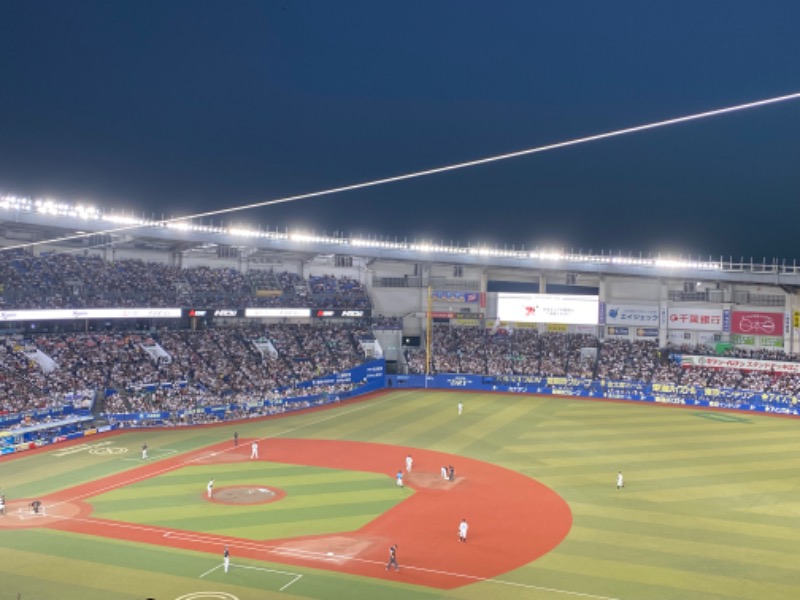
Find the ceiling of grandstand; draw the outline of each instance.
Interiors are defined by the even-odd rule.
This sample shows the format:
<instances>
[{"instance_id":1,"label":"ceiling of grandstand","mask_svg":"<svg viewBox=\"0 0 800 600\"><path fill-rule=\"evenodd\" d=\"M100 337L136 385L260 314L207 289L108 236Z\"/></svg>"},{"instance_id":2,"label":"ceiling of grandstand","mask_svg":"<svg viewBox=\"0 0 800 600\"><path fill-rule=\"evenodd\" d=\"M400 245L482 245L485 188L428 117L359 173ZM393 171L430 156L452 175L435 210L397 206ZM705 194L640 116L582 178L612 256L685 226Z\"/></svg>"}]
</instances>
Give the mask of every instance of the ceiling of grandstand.
<instances>
[{"instance_id":1,"label":"ceiling of grandstand","mask_svg":"<svg viewBox=\"0 0 800 600\"><path fill-rule=\"evenodd\" d=\"M504 2L351 2L175 0L167 3L37 0L6 0L1 4L0 193L87 203L153 217L184 215L332 188L525 149L800 91L800 4L796 0L654 3L589 1L541 3L519 0ZM800 197L800 102L795 101L428 177L226 215L227 223L328 233L536 248L750 257L800 258L794 232ZM114 240L119 244L150 244L184 251L189 243L136 236ZM28 235L24 225L4 223L7 236Z\"/></svg>"}]
</instances>

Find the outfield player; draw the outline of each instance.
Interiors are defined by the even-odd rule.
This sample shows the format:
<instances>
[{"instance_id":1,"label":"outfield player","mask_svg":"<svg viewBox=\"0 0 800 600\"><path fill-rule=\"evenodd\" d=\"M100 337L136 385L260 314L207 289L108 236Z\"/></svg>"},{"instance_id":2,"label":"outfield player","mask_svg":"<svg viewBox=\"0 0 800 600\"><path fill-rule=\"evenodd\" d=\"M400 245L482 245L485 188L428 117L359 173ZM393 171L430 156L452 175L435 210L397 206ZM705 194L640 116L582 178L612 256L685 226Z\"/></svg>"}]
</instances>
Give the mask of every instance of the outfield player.
<instances>
[{"instance_id":1,"label":"outfield player","mask_svg":"<svg viewBox=\"0 0 800 600\"><path fill-rule=\"evenodd\" d=\"M4 515L6 514L5 503L5 497L4 495L0 495L0 514Z\"/></svg>"},{"instance_id":2,"label":"outfield player","mask_svg":"<svg viewBox=\"0 0 800 600\"><path fill-rule=\"evenodd\" d=\"M459 525L458 529L459 541L463 543L466 542L468 530L469 527L466 519L462 519L461 523Z\"/></svg>"},{"instance_id":3,"label":"outfield player","mask_svg":"<svg viewBox=\"0 0 800 600\"><path fill-rule=\"evenodd\" d=\"M464 402L460 401L458 403L458 415L461 415L463 411L463 403Z\"/></svg>"},{"instance_id":4,"label":"outfield player","mask_svg":"<svg viewBox=\"0 0 800 600\"><path fill-rule=\"evenodd\" d=\"M412 471L413 463L413 459L411 455L410 454L406 457L405 462L406 468L406 472L409 473Z\"/></svg>"},{"instance_id":5,"label":"outfield player","mask_svg":"<svg viewBox=\"0 0 800 600\"><path fill-rule=\"evenodd\" d=\"M257 441L253 441L251 445L251 460L259 458L258 445Z\"/></svg>"},{"instance_id":6,"label":"outfield player","mask_svg":"<svg viewBox=\"0 0 800 600\"><path fill-rule=\"evenodd\" d=\"M623 475L621 471L618 471L617 478L617 488L618 490L624 487L624 480Z\"/></svg>"},{"instance_id":7,"label":"outfield player","mask_svg":"<svg viewBox=\"0 0 800 600\"><path fill-rule=\"evenodd\" d=\"M212 479L208 482L207 487L207 497L210 499L213 495L214 479Z\"/></svg>"},{"instance_id":8,"label":"outfield player","mask_svg":"<svg viewBox=\"0 0 800 600\"><path fill-rule=\"evenodd\" d=\"M386 566L387 572L391 566L394 566L395 570L399 572L399 566L397 562L396 552L397 548L397 544L390 546L389 551L389 560Z\"/></svg>"},{"instance_id":9,"label":"outfield player","mask_svg":"<svg viewBox=\"0 0 800 600\"><path fill-rule=\"evenodd\" d=\"M146 442L142 444L142 460L147 460L148 458L148 446Z\"/></svg>"},{"instance_id":10,"label":"outfield player","mask_svg":"<svg viewBox=\"0 0 800 600\"><path fill-rule=\"evenodd\" d=\"M234 447L238 447L238 440L239 436L238 431L235 431L234 434Z\"/></svg>"},{"instance_id":11,"label":"outfield player","mask_svg":"<svg viewBox=\"0 0 800 600\"><path fill-rule=\"evenodd\" d=\"M225 573L229 572L230 556L229 550L227 546L225 546L223 554L224 570Z\"/></svg>"}]
</instances>

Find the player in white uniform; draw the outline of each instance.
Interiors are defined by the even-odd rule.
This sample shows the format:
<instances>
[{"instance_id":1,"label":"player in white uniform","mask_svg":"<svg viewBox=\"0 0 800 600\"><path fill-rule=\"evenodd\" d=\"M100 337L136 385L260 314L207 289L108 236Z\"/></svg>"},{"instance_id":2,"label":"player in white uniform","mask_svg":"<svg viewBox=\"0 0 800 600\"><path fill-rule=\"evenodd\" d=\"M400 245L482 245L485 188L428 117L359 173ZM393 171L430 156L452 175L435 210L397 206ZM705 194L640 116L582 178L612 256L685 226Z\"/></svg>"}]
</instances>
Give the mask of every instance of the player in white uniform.
<instances>
[{"instance_id":1,"label":"player in white uniform","mask_svg":"<svg viewBox=\"0 0 800 600\"><path fill-rule=\"evenodd\" d=\"M441 469L441 473L442 477L444 480L448 480L449 479L448 470L446 466L442 466Z\"/></svg>"},{"instance_id":2,"label":"player in white uniform","mask_svg":"<svg viewBox=\"0 0 800 600\"><path fill-rule=\"evenodd\" d=\"M230 555L228 547L226 546L223 553L224 565L224 571L226 574L229 570L230 560Z\"/></svg>"},{"instance_id":3,"label":"player in white uniform","mask_svg":"<svg viewBox=\"0 0 800 600\"><path fill-rule=\"evenodd\" d=\"M258 447L258 443L254 440L251 445L251 460L254 459L258 459L259 457Z\"/></svg>"},{"instance_id":4,"label":"player in white uniform","mask_svg":"<svg viewBox=\"0 0 800 600\"><path fill-rule=\"evenodd\" d=\"M413 463L413 459L411 455L410 454L405 458L406 473L410 473L412 471Z\"/></svg>"},{"instance_id":5,"label":"player in white uniform","mask_svg":"<svg viewBox=\"0 0 800 600\"><path fill-rule=\"evenodd\" d=\"M462 519L461 523L460 523L458 528L459 542L466 542L468 530L469 527L466 519Z\"/></svg>"},{"instance_id":6,"label":"player in white uniform","mask_svg":"<svg viewBox=\"0 0 800 600\"><path fill-rule=\"evenodd\" d=\"M619 471L617 475L617 488L618 490L624 487L624 480L623 475L621 471Z\"/></svg>"},{"instance_id":7,"label":"player in white uniform","mask_svg":"<svg viewBox=\"0 0 800 600\"><path fill-rule=\"evenodd\" d=\"M460 400L458 403L458 415L461 415L463 411L463 404Z\"/></svg>"},{"instance_id":8,"label":"player in white uniform","mask_svg":"<svg viewBox=\"0 0 800 600\"><path fill-rule=\"evenodd\" d=\"M208 482L207 487L207 496L209 499L212 498L213 494L214 479L212 479Z\"/></svg>"}]
</instances>

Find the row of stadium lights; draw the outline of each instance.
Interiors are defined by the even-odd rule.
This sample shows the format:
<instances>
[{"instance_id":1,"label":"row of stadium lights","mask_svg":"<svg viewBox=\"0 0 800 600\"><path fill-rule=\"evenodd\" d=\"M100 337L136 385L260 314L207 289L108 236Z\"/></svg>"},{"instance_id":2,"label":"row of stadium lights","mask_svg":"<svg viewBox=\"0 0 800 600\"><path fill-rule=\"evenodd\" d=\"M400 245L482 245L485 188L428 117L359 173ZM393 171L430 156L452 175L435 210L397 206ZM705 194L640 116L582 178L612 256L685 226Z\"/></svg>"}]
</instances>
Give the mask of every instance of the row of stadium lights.
<instances>
[{"instance_id":1,"label":"row of stadium lights","mask_svg":"<svg viewBox=\"0 0 800 600\"><path fill-rule=\"evenodd\" d=\"M34 200L9 195L0 197L0 208L13 211L32 212L49 216L78 218L86 220L101 221L116 225L129 226L163 227L174 230L224 234L240 237L254 237L303 243L317 243L366 248L375 248L401 250L425 253L457 254L498 258L514 258L522 260L536 260L609 264L624 266L641 266L668 269L686 268L710 270L719 270L723 267L719 262L703 261L689 261L667 258L642 258L618 256L602 256L578 254L569 254L553 251L542 251L504 250L486 247L465 247L354 238L350 239L315 235L300 232L286 233L263 231L238 227L220 227L208 225L197 225L184 221L157 221L121 215L105 214L95 207L71 204L40 199Z\"/></svg>"}]
</instances>

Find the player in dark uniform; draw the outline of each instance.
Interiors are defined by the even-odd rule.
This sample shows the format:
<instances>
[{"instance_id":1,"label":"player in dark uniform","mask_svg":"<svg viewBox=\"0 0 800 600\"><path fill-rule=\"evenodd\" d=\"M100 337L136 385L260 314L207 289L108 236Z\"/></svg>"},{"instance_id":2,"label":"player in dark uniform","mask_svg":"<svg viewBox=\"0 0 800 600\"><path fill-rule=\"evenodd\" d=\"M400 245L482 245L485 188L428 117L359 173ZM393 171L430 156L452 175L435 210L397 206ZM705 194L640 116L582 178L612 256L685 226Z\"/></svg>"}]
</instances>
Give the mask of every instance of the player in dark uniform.
<instances>
[{"instance_id":1,"label":"player in dark uniform","mask_svg":"<svg viewBox=\"0 0 800 600\"><path fill-rule=\"evenodd\" d=\"M238 447L238 437L239 439L238 431L234 432L234 446L237 447Z\"/></svg>"},{"instance_id":2,"label":"player in dark uniform","mask_svg":"<svg viewBox=\"0 0 800 600\"><path fill-rule=\"evenodd\" d=\"M387 572L391 566L394 566L395 570L399 572L399 566L397 562L396 552L397 548L397 544L390 546L389 551L389 560L386 566Z\"/></svg>"}]
</instances>

